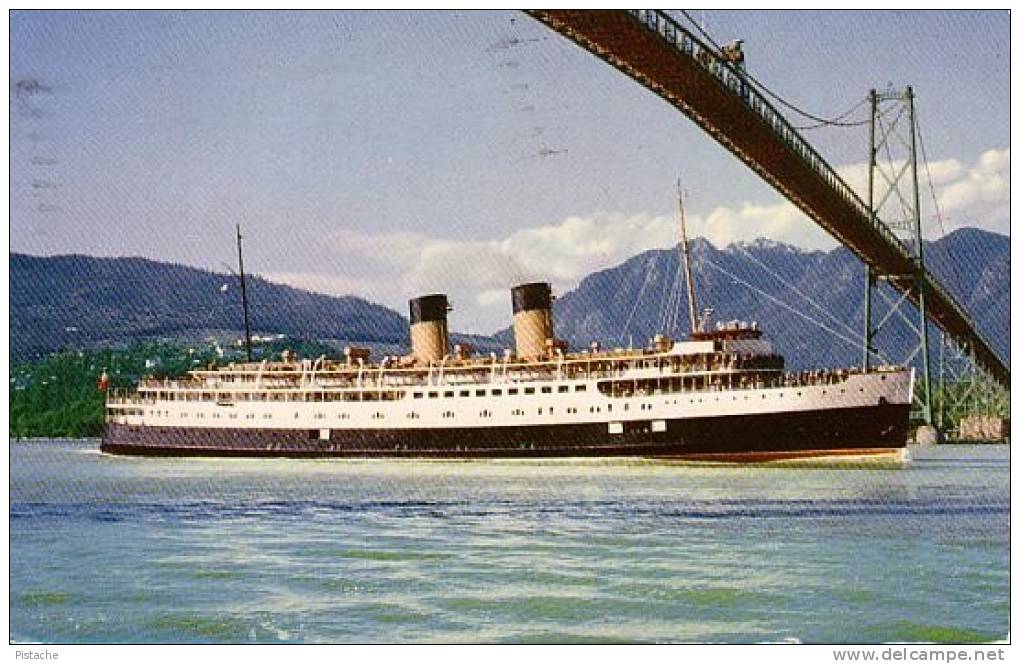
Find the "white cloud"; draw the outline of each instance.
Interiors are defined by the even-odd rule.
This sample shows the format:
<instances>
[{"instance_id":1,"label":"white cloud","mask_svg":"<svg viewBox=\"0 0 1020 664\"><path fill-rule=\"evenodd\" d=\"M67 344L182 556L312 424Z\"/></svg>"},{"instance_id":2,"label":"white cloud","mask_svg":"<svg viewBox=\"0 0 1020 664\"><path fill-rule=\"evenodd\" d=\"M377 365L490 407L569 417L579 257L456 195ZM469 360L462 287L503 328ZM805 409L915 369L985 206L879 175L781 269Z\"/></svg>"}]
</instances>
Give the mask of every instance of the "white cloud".
<instances>
[{"instance_id":1,"label":"white cloud","mask_svg":"<svg viewBox=\"0 0 1020 664\"><path fill-rule=\"evenodd\" d=\"M960 226L974 226L1002 233L1009 233L1009 181L1010 149L988 149L972 163L966 164L955 158L929 162L927 172L923 164L919 164L919 183L921 188L922 216L926 237L941 237L941 229L936 222L927 178L929 170L939 207L947 226L947 232ZM846 182L865 200L867 189L867 164L862 162L841 167L837 169ZM880 165L891 180L906 162L900 161ZM881 198L888 186L881 175L876 175L876 197ZM891 199L882 210L895 210L895 200ZM909 182L904 180L905 192L909 192Z\"/></svg>"},{"instance_id":2,"label":"white cloud","mask_svg":"<svg viewBox=\"0 0 1020 664\"><path fill-rule=\"evenodd\" d=\"M806 248L816 249L833 247L835 243L829 236L790 203L782 202L765 206L746 203L739 209L719 207L712 211L703 221L696 219L693 227L696 235L701 235L717 246L721 247L737 242L746 242L762 237Z\"/></svg>"},{"instance_id":3,"label":"white cloud","mask_svg":"<svg viewBox=\"0 0 1020 664\"><path fill-rule=\"evenodd\" d=\"M675 216L611 213L589 216L570 216L556 223L516 230L506 237L487 240L438 238L410 232L368 233L352 230L340 230L324 242L324 269L338 268L343 276L302 272L277 272L266 278L330 294L357 294L404 312L407 299L423 293L447 292L456 310L450 319L456 330L487 333L510 324L509 287L518 282L549 279L560 294L576 286L580 279L594 271L607 268L647 249L675 246L679 236ZM957 225L976 225L1008 233L1009 149L986 151L971 165L952 158L929 164L943 214ZM705 215L689 215L690 235L704 237L719 247L764 237L808 249L830 249L837 243L788 201L765 204L745 202L739 207L718 206ZM856 186L861 187L867 174L865 164L852 164L838 170ZM928 223L934 213L925 206L926 224L933 235L941 232L934 223Z\"/></svg>"},{"instance_id":4,"label":"white cloud","mask_svg":"<svg viewBox=\"0 0 1020 664\"><path fill-rule=\"evenodd\" d=\"M987 150L979 158L975 164L954 181L936 190L940 207L949 227L975 226L1003 233L1009 233L1009 209L1010 187L1009 180L1010 150Z\"/></svg>"},{"instance_id":5,"label":"white cloud","mask_svg":"<svg viewBox=\"0 0 1020 664\"><path fill-rule=\"evenodd\" d=\"M256 275L261 278L271 282L288 285L310 291L335 295L356 295L360 297L365 297L365 288L367 284L361 281L331 274L300 272L269 272Z\"/></svg>"}]
</instances>

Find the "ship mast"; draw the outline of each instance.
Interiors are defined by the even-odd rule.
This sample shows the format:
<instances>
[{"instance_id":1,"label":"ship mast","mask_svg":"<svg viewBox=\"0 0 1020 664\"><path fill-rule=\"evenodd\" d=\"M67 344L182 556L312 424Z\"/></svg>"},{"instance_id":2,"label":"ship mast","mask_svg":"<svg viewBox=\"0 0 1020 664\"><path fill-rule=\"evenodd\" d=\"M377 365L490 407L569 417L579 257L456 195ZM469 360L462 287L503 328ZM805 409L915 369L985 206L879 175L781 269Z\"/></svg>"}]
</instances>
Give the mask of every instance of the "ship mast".
<instances>
[{"instance_id":1,"label":"ship mast","mask_svg":"<svg viewBox=\"0 0 1020 664\"><path fill-rule=\"evenodd\" d=\"M680 245L683 258L687 290L689 315L692 335L698 331L696 296L693 283L690 250L687 234L683 202L683 193L679 178L677 184L677 194L680 234Z\"/></svg>"},{"instance_id":2,"label":"ship mast","mask_svg":"<svg viewBox=\"0 0 1020 664\"><path fill-rule=\"evenodd\" d=\"M239 223L237 226L237 240L238 256L239 274L241 289L241 296L243 313L245 330L245 342L246 354L248 362L252 361L252 352L250 323L248 305L246 290L246 283L243 264L242 241L242 237Z\"/></svg>"}]
</instances>

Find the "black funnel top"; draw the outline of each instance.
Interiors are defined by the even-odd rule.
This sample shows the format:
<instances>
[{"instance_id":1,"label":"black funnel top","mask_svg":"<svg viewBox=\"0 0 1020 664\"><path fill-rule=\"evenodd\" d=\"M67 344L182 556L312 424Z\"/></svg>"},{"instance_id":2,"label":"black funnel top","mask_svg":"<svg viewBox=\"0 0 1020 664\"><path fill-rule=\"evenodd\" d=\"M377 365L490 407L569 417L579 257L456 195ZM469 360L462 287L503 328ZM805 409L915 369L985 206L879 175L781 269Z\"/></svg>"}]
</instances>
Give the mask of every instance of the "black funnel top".
<instances>
[{"instance_id":1,"label":"black funnel top","mask_svg":"<svg viewBox=\"0 0 1020 664\"><path fill-rule=\"evenodd\" d=\"M552 297L550 284L546 282L536 282L518 285L511 289L513 311L514 315L523 311L551 309Z\"/></svg>"},{"instance_id":2,"label":"black funnel top","mask_svg":"<svg viewBox=\"0 0 1020 664\"><path fill-rule=\"evenodd\" d=\"M414 324L422 322L445 321L447 312L449 308L447 296L444 294L431 294L409 300L410 312L410 324Z\"/></svg>"}]
</instances>

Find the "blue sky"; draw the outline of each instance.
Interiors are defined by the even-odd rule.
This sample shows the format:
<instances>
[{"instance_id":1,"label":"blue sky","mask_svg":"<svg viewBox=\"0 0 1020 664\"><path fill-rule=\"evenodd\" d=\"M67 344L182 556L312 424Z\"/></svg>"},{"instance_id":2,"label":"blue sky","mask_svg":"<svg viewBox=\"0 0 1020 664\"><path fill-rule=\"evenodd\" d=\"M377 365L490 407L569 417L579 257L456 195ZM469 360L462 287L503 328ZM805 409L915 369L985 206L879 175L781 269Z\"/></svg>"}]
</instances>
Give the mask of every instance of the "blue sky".
<instances>
[{"instance_id":1,"label":"blue sky","mask_svg":"<svg viewBox=\"0 0 1020 664\"><path fill-rule=\"evenodd\" d=\"M721 245L763 236L809 248L828 248L832 242L685 117L610 67L518 12L256 12L14 12L11 16L11 250L40 254L138 255L216 269L233 262L232 226L240 221L248 235L247 264L268 278L334 294L354 293L404 311L406 299L419 292L447 291L456 305L455 328L486 332L503 326L508 318L506 290L514 280L550 278L561 292L592 270L608 267L639 251L674 242L674 180L683 175L693 230ZM749 70L772 88L813 113L835 115L855 104L872 87L913 84L936 185L950 228L970 224L1008 233L1009 105L1009 18L1007 12L708 12L694 14L719 41L743 37ZM857 182L866 152L866 128L811 131L823 153Z\"/></svg>"}]
</instances>

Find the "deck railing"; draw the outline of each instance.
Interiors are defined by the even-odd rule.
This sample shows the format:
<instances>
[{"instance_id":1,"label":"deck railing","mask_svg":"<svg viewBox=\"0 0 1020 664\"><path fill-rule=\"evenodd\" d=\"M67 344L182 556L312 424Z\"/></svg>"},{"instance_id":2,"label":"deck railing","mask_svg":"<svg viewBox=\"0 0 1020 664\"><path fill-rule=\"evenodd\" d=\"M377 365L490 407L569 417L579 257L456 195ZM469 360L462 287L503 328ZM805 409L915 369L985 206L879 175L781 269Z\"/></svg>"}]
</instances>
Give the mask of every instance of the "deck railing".
<instances>
[{"instance_id":1,"label":"deck railing","mask_svg":"<svg viewBox=\"0 0 1020 664\"><path fill-rule=\"evenodd\" d=\"M748 108L785 144L841 197L909 263L915 260L905 244L881 219L871 213L868 206L836 171L774 106L758 88L738 67L723 59L716 49L707 45L662 10L628 10L640 23L660 36L679 53L689 58L719 81L721 85L743 101ZM936 291L967 321L971 317L942 286L926 272L925 277L926 286Z\"/></svg>"}]
</instances>

